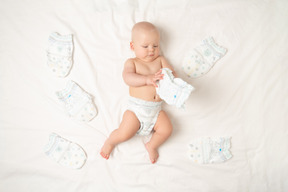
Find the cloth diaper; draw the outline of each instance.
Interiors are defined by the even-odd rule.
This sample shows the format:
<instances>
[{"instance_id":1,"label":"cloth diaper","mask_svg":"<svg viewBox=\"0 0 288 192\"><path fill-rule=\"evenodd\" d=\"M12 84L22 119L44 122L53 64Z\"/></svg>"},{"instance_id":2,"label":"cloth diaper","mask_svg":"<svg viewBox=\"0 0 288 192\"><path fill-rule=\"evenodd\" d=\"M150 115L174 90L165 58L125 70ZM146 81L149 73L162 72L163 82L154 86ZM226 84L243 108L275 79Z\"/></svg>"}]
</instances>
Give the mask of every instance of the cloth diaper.
<instances>
[{"instance_id":1,"label":"cloth diaper","mask_svg":"<svg viewBox=\"0 0 288 192\"><path fill-rule=\"evenodd\" d=\"M191 93L194 89L194 87L193 87L181 79L179 78L174 78L172 71L168 68L163 68L162 70L162 74L164 74L164 75L163 79L158 82L158 86L156 89L156 91L160 98L164 100L167 104L171 105L175 105L178 108L184 107L184 104L186 100L187 100Z\"/></svg>"},{"instance_id":2,"label":"cloth diaper","mask_svg":"<svg viewBox=\"0 0 288 192\"><path fill-rule=\"evenodd\" d=\"M230 159L232 156L231 152L229 151L230 147L230 142L231 138L229 137L218 137L212 138L208 137L206 138L201 138L193 140L189 145L189 156L193 162L201 164L203 164L220 163Z\"/></svg>"},{"instance_id":3,"label":"cloth diaper","mask_svg":"<svg viewBox=\"0 0 288 192\"><path fill-rule=\"evenodd\" d=\"M93 119L97 114L98 113L90 95L86 92L74 82L72 81L68 81L68 82L65 89L56 92L56 96L57 95L59 100L63 102L65 104L65 108L69 116L73 117L81 121L87 122Z\"/></svg>"},{"instance_id":4,"label":"cloth diaper","mask_svg":"<svg viewBox=\"0 0 288 192\"><path fill-rule=\"evenodd\" d=\"M195 48L187 52L184 57L182 67L183 70L189 77L194 78L200 77L207 73L214 65L215 63L225 55L227 50L224 48L217 45L212 37L203 40L203 43Z\"/></svg>"},{"instance_id":5,"label":"cloth diaper","mask_svg":"<svg viewBox=\"0 0 288 192\"><path fill-rule=\"evenodd\" d=\"M72 35L67 35L63 36L55 32L51 33L48 39L47 58L47 62L48 66L57 77L64 77L68 75L71 69L73 61L72 58L73 48Z\"/></svg>"},{"instance_id":6,"label":"cloth diaper","mask_svg":"<svg viewBox=\"0 0 288 192\"><path fill-rule=\"evenodd\" d=\"M70 168L74 169L78 169L82 168L86 161L87 157L85 152L82 147L77 144L67 140L58 135L54 133L51 133L49 137L49 141L45 147L44 150L46 155L61 165Z\"/></svg>"}]
</instances>

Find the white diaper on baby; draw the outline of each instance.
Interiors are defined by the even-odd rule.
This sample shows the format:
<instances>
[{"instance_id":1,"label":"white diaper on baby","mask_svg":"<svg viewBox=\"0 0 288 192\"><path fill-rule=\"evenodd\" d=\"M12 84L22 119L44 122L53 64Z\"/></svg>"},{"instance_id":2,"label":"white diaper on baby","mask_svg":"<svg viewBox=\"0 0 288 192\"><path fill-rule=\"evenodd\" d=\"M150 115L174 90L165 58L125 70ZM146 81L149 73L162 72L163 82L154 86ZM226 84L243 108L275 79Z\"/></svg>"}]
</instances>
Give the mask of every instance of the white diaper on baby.
<instances>
[{"instance_id":1,"label":"white diaper on baby","mask_svg":"<svg viewBox=\"0 0 288 192\"><path fill-rule=\"evenodd\" d=\"M227 50L224 48L217 45L212 37L203 40L203 43L195 48L189 51L187 51L183 59L182 70L190 77L195 78L200 77L207 73L214 65L217 61L225 55Z\"/></svg>"},{"instance_id":2,"label":"white diaper on baby","mask_svg":"<svg viewBox=\"0 0 288 192\"><path fill-rule=\"evenodd\" d=\"M158 118L159 114L161 110L162 101L158 102L148 101L137 98L130 96L129 98L127 110L129 110L133 112L139 120L140 124L139 131L138 129L137 135L149 135L152 131Z\"/></svg>"},{"instance_id":3,"label":"white diaper on baby","mask_svg":"<svg viewBox=\"0 0 288 192\"><path fill-rule=\"evenodd\" d=\"M74 82L72 81L68 81L66 88L60 91L57 91L56 94L57 95L59 100L63 102L65 104L65 108L68 114L73 117L79 120L87 122L88 121L92 120L97 114L97 110L92 100L91 96L80 87Z\"/></svg>"},{"instance_id":4,"label":"white diaper on baby","mask_svg":"<svg viewBox=\"0 0 288 192\"><path fill-rule=\"evenodd\" d=\"M72 34L63 36L55 32L51 33L48 39L47 58L47 64L48 66L57 77L64 77L68 75L71 69L73 60L72 58L73 50Z\"/></svg>"},{"instance_id":5,"label":"white diaper on baby","mask_svg":"<svg viewBox=\"0 0 288 192\"><path fill-rule=\"evenodd\" d=\"M212 138L208 137L206 138L202 138L196 139L190 142L188 154L192 161L196 163L202 164L219 163L229 160L232 156L232 155L229 149L230 149L230 142L231 138L229 137L218 137Z\"/></svg>"},{"instance_id":6,"label":"white diaper on baby","mask_svg":"<svg viewBox=\"0 0 288 192\"><path fill-rule=\"evenodd\" d=\"M85 152L82 147L77 144L67 140L54 133L52 133L49 138L49 140L48 144L44 147L45 154L58 163L63 166L68 167L73 169L77 169L82 168L86 161L87 157Z\"/></svg>"},{"instance_id":7,"label":"white diaper on baby","mask_svg":"<svg viewBox=\"0 0 288 192\"><path fill-rule=\"evenodd\" d=\"M184 104L186 100L187 100L191 93L194 89L191 85L179 78L174 78L172 71L168 68L163 68L162 70L162 74L164 74L164 75L163 79L158 82L158 86L156 89L157 93L161 99L163 99L166 103L170 105L174 105L178 108L184 107Z\"/></svg>"}]
</instances>

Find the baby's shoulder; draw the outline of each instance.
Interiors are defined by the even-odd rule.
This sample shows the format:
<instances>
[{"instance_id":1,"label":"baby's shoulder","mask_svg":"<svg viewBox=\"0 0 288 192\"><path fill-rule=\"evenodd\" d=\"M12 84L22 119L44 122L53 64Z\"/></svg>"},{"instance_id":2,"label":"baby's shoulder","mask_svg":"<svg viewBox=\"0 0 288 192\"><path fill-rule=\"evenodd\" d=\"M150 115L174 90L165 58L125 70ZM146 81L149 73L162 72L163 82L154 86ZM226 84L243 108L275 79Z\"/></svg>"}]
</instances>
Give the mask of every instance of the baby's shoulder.
<instances>
[{"instance_id":1,"label":"baby's shoulder","mask_svg":"<svg viewBox=\"0 0 288 192\"><path fill-rule=\"evenodd\" d=\"M159 56L158 58L160 61L165 60L166 60L164 56L160 55Z\"/></svg>"},{"instance_id":2,"label":"baby's shoulder","mask_svg":"<svg viewBox=\"0 0 288 192\"><path fill-rule=\"evenodd\" d=\"M130 58L126 60L125 65L129 65L133 64L134 66L135 62L135 59L134 58Z\"/></svg>"}]
</instances>

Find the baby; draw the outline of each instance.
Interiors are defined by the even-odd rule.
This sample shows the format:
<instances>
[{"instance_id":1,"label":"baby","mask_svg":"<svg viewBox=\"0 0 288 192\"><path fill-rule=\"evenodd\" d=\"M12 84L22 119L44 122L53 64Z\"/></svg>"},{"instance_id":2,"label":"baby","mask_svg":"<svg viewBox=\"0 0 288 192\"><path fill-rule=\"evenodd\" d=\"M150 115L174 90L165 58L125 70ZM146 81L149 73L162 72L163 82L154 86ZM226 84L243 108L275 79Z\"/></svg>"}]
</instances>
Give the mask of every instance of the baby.
<instances>
[{"instance_id":1,"label":"baby","mask_svg":"<svg viewBox=\"0 0 288 192\"><path fill-rule=\"evenodd\" d=\"M105 142L100 153L103 158L108 159L112 151L116 145L129 139L136 134L141 135L148 135L152 132L152 136L149 142L145 144L146 149L148 152L151 163L155 163L159 157L158 150L159 146L165 142L172 133L172 125L166 113L161 108L162 101L156 92L157 81L163 79L163 75L161 72L161 68L170 68L175 76L175 72L164 57L160 55L160 35L157 29L153 24L146 22L140 22L135 24L132 30L132 40L130 43L131 50L135 52L135 58L131 58L126 61L123 72L123 77L124 81L129 87L130 99L129 97L128 108L124 113L119 128L113 131Z\"/></svg>"}]
</instances>

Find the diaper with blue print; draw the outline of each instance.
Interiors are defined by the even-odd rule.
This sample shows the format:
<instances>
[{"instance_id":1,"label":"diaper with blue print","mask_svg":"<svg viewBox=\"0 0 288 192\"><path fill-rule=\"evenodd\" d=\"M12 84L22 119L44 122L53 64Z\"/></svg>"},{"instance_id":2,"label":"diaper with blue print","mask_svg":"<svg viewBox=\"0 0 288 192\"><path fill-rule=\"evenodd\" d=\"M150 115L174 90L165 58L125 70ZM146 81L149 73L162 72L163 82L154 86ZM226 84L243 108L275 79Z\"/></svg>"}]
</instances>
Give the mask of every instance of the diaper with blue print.
<instances>
[{"instance_id":1,"label":"diaper with blue print","mask_svg":"<svg viewBox=\"0 0 288 192\"><path fill-rule=\"evenodd\" d=\"M73 61L73 48L74 50L73 41L73 37L71 34L65 35L61 35L56 32L54 32L49 35L47 51L47 64L55 76L60 77L66 77L69 73L72 67Z\"/></svg>"},{"instance_id":2,"label":"diaper with blue print","mask_svg":"<svg viewBox=\"0 0 288 192\"><path fill-rule=\"evenodd\" d=\"M68 115L78 120L86 122L90 121L96 116L98 112L96 107L92 99L92 96L85 91L78 85L73 81L68 81L68 82L65 89L56 92L56 94L59 100L64 104L66 112L68 113Z\"/></svg>"},{"instance_id":3,"label":"diaper with blue print","mask_svg":"<svg viewBox=\"0 0 288 192\"><path fill-rule=\"evenodd\" d=\"M202 76L209 72L216 62L220 59L226 54L227 51L228 50L218 45L217 45L212 37L208 37L202 41L202 44L186 52L184 57L183 59L182 68L185 74L192 78L197 78Z\"/></svg>"},{"instance_id":4,"label":"diaper with blue print","mask_svg":"<svg viewBox=\"0 0 288 192\"><path fill-rule=\"evenodd\" d=\"M87 157L86 153L81 146L62 137L54 133L53 133L49 135L49 140L44 149L45 154L53 160L62 166L74 169L79 169L83 167L86 161Z\"/></svg>"},{"instance_id":5,"label":"diaper with blue print","mask_svg":"<svg viewBox=\"0 0 288 192\"><path fill-rule=\"evenodd\" d=\"M231 138L229 137L212 137L214 138L208 137L202 137L204 138L200 138L192 140L189 144L189 149L188 154L191 160L196 163L200 164L204 164L221 163L226 161L233 157L230 151L230 142Z\"/></svg>"},{"instance_id":6,"label":"diaper with blue print","mask_svg":"<svg viewBox=\"0 0 288 192\"><path fill-rule=\"evenodd\" d=\"M162 70L162 74L164 74L164 75L163 79L158 82L158 86L156 89L156 91L160 98L164 100L167 104L176 106L178 108L183 108L186 100L188 99L191 93L194 89L194 87L181 79L182 78L175 78L172 72L169 68L163 68Z\"/></svg>"}]
</instances>

